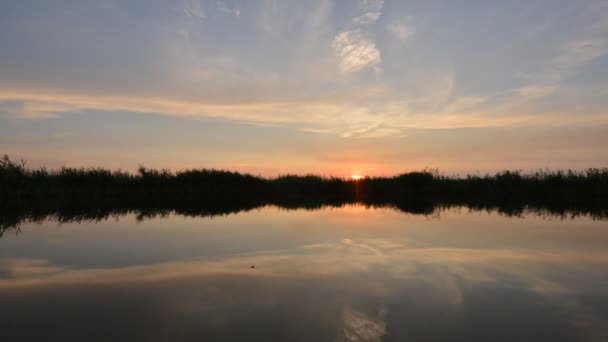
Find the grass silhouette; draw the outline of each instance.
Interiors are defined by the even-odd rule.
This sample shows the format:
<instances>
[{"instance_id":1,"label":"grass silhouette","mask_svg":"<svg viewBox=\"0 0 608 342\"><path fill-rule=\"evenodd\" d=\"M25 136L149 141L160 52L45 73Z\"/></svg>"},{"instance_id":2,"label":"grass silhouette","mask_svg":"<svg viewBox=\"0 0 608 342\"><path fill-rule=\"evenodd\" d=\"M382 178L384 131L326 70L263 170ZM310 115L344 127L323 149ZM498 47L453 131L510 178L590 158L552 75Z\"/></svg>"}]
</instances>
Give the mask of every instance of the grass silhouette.
<instances>
[{"instance_id":1,"label":"grass silhouette","mask_svg":"<svg viewBox=\"0 0 608 342\"><path fill-rule=\"evenodd\" d=\"M581 171L543 170L531 173L516 171L505 171L485 176L446 177L435 171L410 172L392 177L368 177L358 180L330 177L286 175L273 178L266 178L222 170L196 169L174 172L141 167L134 174L118 170L114 171L101 168L62 168L54 170L28 168L24 161L14 161L5 156L0 160L0 228L13 226L22 219L53 215L69 218L92 218L133 211L143 216L166 212L175 212L187 215L208 216L225 214L272 204L284 208L314 208L358 203L369 206L390 207L412 213L429 214L439 207L460 206L481 210L496 210L509 215L520 215L525 209L560 215L590 215L596 218L608 218L608 168Z\"/></svg>"}]
</instances>

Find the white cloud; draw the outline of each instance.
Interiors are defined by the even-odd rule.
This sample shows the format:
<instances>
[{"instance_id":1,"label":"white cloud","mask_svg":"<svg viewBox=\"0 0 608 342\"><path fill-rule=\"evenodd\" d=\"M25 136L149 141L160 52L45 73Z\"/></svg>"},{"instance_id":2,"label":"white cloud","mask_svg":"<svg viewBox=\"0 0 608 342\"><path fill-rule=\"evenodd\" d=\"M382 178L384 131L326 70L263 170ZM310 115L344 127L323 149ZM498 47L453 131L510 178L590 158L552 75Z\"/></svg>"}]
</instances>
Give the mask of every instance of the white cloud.
<instances>
[{"instance_id":1,"label":"white cloud","mask_svg":"<svg viewBox=\"0 0 608 342\"><path fill-rule=\"evenodd\" d=\"M386 29L389 33L397 39L404 41L414 35L416 31L414 27L409 24L410 18L406 18L408 19L396 20L391 21L387 24Z\"/></svg>"},{"instance_id":2,"label":"white cloud","mask_svg":"<svg viewBox=\"0 0 608 342\"><path fill-rule=\"evenodd\" d=\"M557 91L561 83L574 76L579 72L579 70L592 61L605 55L608 53L608 43L601 37L596 39L588 39L574 40L561 45L556 54L549 62L546 70L536 77L536 81L518 88L516 91L524 100L531 100L544 97L552 94Z\"/></svg>"},{"instance_id":3,"label":"white cloud","mask_svg":"<svg viewBox=\"0 0 608 342\"><path fill-rule=\"evenodd\" d=\"M369 29L369 25L373 24L380 18L383 5L383 0L360 0L358 7L360 14L353 19L354 28L340 32L334 39L332 45L335 53L339 59L339 65L340 71L344 74L354 73L369 67L373 67L377 80L382 74L382 69L379 65L381 61L381 53L374 41L370 38Z\"/></svg>"},{"instance_id":4,"label":"white cloud","mask_svg":"<svg viewBox=\"0 0 608 342\"><path fill-rule=\"evenodd\" d=\"M369 67L377 66L381 61L381 54L373 41L365 37L360 30L342 32L336 36L332 44L334 50L339 59L339 67L341 72L345 74L356 72Z\"/></svg>"},{"instance_id":5,"label":"white cloud","mask_svg":"<svg viewBox=\"0 0 608 342\"><path fill-rule=\"evenodd\" d=\"M380 17L381 16L381 12L366 12L361 15L354 18L353 21L356 24L366 25L369 24L376 22Z\"/></svg>"},{"instance_id":6,"label":"white cloud","mask_svg":"<svg viewBox=\"0 0 608 342\"><path fill-rule=\"evenodd\" d=\"M578 69L595 59L605 55L608 51L608 45L605 40L601 38L591 39L578 40L569 42L561 47L558 54L550 61L551 68L550 77L556 81L560 81L571 76L576 73Z\"/></svg>"},{"instance_id":7,"label":"white cloud","mask_svg":"<svg viewBox=\"0 0 608 342\"><path fill-rule=\"evenodd\" d=\"M597 2L588 8L589 12L583 12L580 17L581 23L576 29L573 38L555 46L553 58L549 59L545 67L537 75L529 75L530 83L515 90L525 100L532 100L550 95L557 91L562 84L579 73L581 69L591 62L608 54L608 22L604 14L608 7L599 7L604 2Z\"/></svg>"},{"instance_id":8,"label":"white cloud","mask_svg":"<svg viewBox=\"0 0 608 342\"><path fill-rule=\"evenodd\" d=\"M205 19L206 17L203 6L202 0L184 0L179 8L182 13L183 14L188 17L198 19Z\"/></svg>"},{"instance_id":9,"label":"white cloud","mask_svg":"<svg viewBox=\"0 0 608 342\"><path fill-rule=\"evenodd\" d=\"M379 12L382 8L384 3L384 0L360 0L358 6L360 10L364 12L369 11L375 11Z\"/></svg>"},{"instance_id":10,"label":"white cloud","mask_svg":"<svg viewBox=\"0 0 608 342\"><path fill-rule=\"evenodd\" d=\"M551 94L557 89L557 85L547 84L530 84L532 85L525 86L517 89L518 94L522 97L526 99L531 99L540 98Z\"/></svg>"},{"instance_id":11,"label":"white cloud","mask_svg":"<svg viewBox=\"0 0 608 342\"><path fill-rule=\"evenodd\" d=\"M15 118L21 119L34 120L52 119L58 117L60 114L70 112L76 108L66 103L58 103L51 101L2 101L0 98L0 113L6 113Z\"/></svg>"},{"instance_id":12,"label":"white cloud","mask_svg":"<svg viewBox=\"0 0 608 342\"><path fill-rule=\"evenodd\" d=\"M241 9L237 6L231 6L222 1L218 1L217 4L217 10L225 14L233 16L238 18L241 14Z\"/></svg>"},{"instance_id":13,"label":"white cloud","mask_svg":"<svg viewBox=\"0 0 608 342\"><path fill-rule=\"evenodd\" d=\"M383 0L360 0L358 7L361 13L361 14L353 19L353 23L360 25L367 25L372 24L377 21L380 17L383 6Z\"/></svg>"}]
</instances>

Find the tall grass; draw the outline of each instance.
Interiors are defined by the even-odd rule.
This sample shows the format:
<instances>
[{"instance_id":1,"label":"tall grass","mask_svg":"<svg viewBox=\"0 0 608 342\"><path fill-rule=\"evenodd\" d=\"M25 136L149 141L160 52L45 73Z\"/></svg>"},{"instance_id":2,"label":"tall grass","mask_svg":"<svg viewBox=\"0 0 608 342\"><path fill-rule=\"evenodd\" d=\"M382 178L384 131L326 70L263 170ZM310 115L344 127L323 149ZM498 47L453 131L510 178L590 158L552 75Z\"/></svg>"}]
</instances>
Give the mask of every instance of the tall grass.
<instances>
[{"instance_id":1,"label":"tall grass","mask_svg":"<svg viewBox=\"0 0 608 342\"><path fill-rule=\"evenodd\" d=\"M175 172L140 167L136 173L98 168L62 168L54 170L28 168L25 161L14 161L5 156L0 161L0 216L8 213L65 212L84 212L94 215L95 211L130 210L176 210L185 213L211 215L248 209L270 204L291 208L295 207L314 208L325 205L342 205L346 203L360 203L371 206L388 206L415 213L431 213L436 207L461 206L477 209L497 208L505 213L517 214L527 209L542 210L559 214L574 212L591 214L596 217L608 217L608 168L579 171L569 170L540 170L536 172L505 171L490 175L468 175L464 177L448 177L431 170L405 173L392 177L369 177L358 180L330 177L286 175L273 178L266 178L222 170L196 169Z\"/></svg>"}]
</instances>

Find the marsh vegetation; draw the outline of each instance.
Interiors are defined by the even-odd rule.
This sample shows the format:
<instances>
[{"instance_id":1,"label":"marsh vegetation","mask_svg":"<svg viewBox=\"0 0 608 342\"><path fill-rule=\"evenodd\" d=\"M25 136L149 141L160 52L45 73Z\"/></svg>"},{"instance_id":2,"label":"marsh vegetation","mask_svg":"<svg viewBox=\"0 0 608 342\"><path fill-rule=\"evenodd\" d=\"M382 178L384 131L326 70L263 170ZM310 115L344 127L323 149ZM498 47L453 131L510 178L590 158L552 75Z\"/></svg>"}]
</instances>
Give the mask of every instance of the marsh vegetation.
<instances>
[{"instance_id":1,"label":"marsh vegetation","mask_svg":"<svg viewBox=\"0 0 608 342\"><path fill-rule=\"evenodd\" d=\"M518 171L505 171L490 175L473 175L449 177L432 170L405 173L392 177L365 177L357 180L333 177L286 175L270 178L215 169L194 169L175 172L140 167L137 173L99 168L62 168L54 170L28 168L24 161L15 162L6 156L0 162L0 208L3 227L13 227L24 218L39 218L52 214L64 219L93 218L135 211L142 217L170 212L196 216L214 216L271 205L286 208L304 208L313 209L325 206L342 206L346 204L361 204L374 207L392 207L409 213L430 214L439 208L458 206L479 210L495 210L508 215L518 215L528 210L556 215L589 215L595 218L608 218L608 169L540 171L529 173Z\"/></svg>"}]
</instances>

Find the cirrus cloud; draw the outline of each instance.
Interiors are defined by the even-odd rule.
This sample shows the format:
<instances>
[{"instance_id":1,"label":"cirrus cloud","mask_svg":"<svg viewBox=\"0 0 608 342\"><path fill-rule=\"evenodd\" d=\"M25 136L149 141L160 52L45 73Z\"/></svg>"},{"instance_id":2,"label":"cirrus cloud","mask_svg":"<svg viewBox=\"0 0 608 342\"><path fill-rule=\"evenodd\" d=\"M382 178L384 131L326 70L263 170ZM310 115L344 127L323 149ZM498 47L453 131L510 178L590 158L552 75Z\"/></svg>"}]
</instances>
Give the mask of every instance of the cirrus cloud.
<instances>
[{"instance_id":1,"label":"cirrus cloud","mask_svg":"<svg viewBox=\"0 0 608 342\"><path fill-rule=\"evenodd\" d=\"M334 39L332 45L335 53L339 59L338 64L341 72L344 74L354 73L373 66L377 76L382 74L382 70L379 66L382 60L380 51L371 37L369 30L369 26L377 22L382 14L382 9L384 4L384 0L360 0L358 5L359 15L352 19L354 25L351 29L340 32Z\"/></svg>"},{"instance_id":2,"label":"cirrus cloud","mask_svg":"<svg viewBox=\"0 0 608 342\"><path fill-rule=\"evenodd\" d=\"M335 52L339 59L339 67L341 72L345 74L356 72L369 67L377 66L381 61L381 53L372 40L365 37L360 30L342 32L336 36L332 44Z\"/></svg>"},{"instance_id":3,"label":"cirrus cloud","mask_svg":"<svg viewBox=\"0 0 608 342\"><path fill-rule=\"evenodd\" d=\"M397 39L402 41L406 40L414 35L416 31L414 27L409 24L411 18L410 17L400 20L394 20L388 23L386 27L387 32Z\"/></svg>"}]
</instances>

